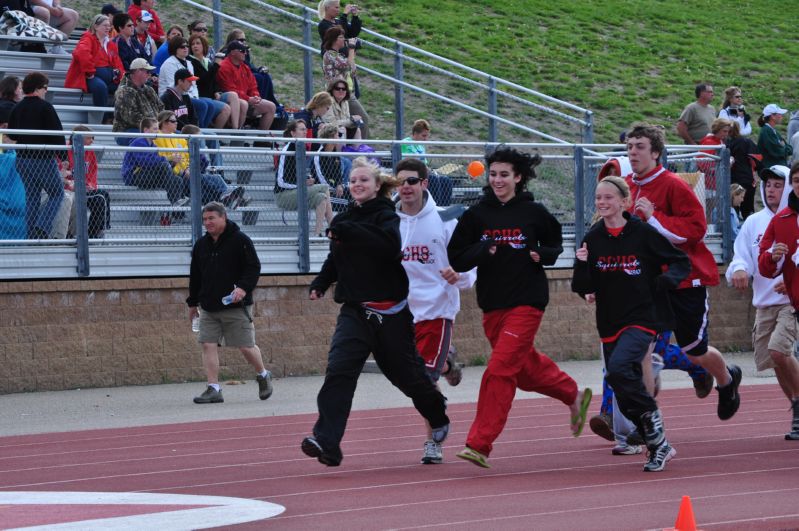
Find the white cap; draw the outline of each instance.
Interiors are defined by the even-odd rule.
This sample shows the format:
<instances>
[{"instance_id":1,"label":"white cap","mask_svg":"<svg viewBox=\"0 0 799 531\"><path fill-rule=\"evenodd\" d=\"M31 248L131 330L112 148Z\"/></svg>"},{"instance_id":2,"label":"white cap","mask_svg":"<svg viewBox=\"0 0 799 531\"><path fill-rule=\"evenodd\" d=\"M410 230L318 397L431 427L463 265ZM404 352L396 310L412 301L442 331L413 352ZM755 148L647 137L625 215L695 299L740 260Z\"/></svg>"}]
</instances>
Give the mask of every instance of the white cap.
<instances>
[{"instance_id":1,"label":"white cap","mask_svg":"<svg viewBox=\"0 0 799 531\"><path fill-rule=\"evenodd\" d=\"M146 22L151 22L155 19L154 18L150 12L146 10L142 10L139 18L143 21Z\"/></svg>"},{"instance_id":2,"label":"white cap","mask_svg":"<svg viewBox=\"0 0 799 531\"><path fill-rule=\"evenodd\" d=\"M767 117L773 114L785 114L789 111L780 107L776 104L768 104L763 110L762 116Z\"/></svg>"},{"instance_id":3,"label":"white cap","mask_svg":"<svg viewBox=\"0 0 799 531\"><path fill-rule=\"evenodd\" d=\"M129 72L130 71L141 69L148 70L152 70L156 69L148 63L145 58L137 58L130 62Z\"/></svg>"}]
</instances>

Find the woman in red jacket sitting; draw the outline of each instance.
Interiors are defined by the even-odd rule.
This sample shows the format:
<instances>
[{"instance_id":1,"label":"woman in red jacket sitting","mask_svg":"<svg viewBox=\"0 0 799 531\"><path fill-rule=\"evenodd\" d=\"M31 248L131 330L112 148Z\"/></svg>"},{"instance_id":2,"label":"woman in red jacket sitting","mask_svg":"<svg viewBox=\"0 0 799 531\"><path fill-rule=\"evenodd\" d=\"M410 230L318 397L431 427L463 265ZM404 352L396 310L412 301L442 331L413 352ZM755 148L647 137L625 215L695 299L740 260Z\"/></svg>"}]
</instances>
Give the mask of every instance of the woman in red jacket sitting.
<instances>
[{"instance_id":1,"label":"woman in red jacket sitting","mask_svg":"<svg viewBox=\"0 0 799 531\"><path fill-rule=\"evenodd\" d=\"M91 92L94 106L103 107L108 106L108 96L115 91L125 71L118 52L117 44L110 39L111 22L106 15L97 15L88 29L82 36L73 52L73 57L66 76L65 87L70 88L79 88L85 92Z\"/></svg>"}]
</instances>

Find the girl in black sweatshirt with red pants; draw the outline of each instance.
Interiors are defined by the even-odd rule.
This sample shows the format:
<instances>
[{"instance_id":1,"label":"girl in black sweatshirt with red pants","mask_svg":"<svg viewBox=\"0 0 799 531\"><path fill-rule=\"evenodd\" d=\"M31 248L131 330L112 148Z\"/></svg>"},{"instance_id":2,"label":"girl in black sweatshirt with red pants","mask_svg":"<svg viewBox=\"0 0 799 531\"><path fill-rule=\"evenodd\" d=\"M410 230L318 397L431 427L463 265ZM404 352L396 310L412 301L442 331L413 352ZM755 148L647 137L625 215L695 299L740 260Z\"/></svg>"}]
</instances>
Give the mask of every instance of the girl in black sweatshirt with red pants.
<instances>
[{"instance_id":1,"label":"girl in black sweatshirt with red pants","mask_svg":"<svg viewBox=\"0 0 799 531\"><path fill-rule=\"evenodd\" d=\"M411 400L416 408L432 427L432 439L439 443L445 439L449 429L445 398L427 375L424 362L416 350L413 319L407 303L409 283L402 261L400 222L393 203L384 192L388 186L376 165L359 156L354 161L348 185L354 202L347 211L336 216L327 231L330 241L330 252L319 274L310 285L310 299L318 300L335 281L334 300L342 305L330 347L325 379L317 398L319 416L313 428L313 434L302 441L301 448L304 453L329 466L338 466L343 458L339 443L343 437L359 375L370 352L384 375Z\"/></svg>"},{"instance_id":2,"label":"girl in black sweatshirt with red pants","mask_svg":"<svg viewBox=\"0 0 799 531\"><path fill-rule=\"evenodd\" d=\"M615 392L621 412L636 425L645 438L649 455L643 471L661 471L676 452L666 440L661 414L654 398L647 392L643 379L641 363L652 345L657 332L671 329L672 314L663 291L676 288L690 272L690 263L687 255L675 247L654 228L625 211L631 193L623 178L606 176L597 186L595 197L596 212L602 218L589 231L576 253L572 289L590 302L596 301L596 322L602 343L608 382Z\"/></svg>"}]
</instances>

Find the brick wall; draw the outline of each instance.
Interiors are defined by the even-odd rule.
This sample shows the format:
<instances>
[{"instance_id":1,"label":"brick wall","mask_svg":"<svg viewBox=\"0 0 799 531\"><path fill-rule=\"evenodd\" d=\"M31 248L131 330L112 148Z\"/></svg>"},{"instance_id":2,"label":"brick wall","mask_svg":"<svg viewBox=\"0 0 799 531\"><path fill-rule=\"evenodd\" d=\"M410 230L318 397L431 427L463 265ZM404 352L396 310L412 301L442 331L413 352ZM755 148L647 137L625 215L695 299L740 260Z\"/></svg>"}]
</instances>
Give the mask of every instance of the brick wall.
<instances>
[{"instance_id":1,"label":"brick wall","mask_svg":"<svg viewBox=\"0 0 799 531\"><path fill-rule=\"evenodd\" d=\"M8 282L0 284L0 393L106 386L154 384L204 379L200 349L188 323L186 303L188 278L155 279L79 280L30 282ZM321 301L307 300L307 288L311 276L262 276L255 294L255 318L258 342L268 368L278 376L320 374L324 371L328 346L339 307L328 297ZM598 355L593 309L570 291L570 270L550 271L551 300L536 342L539 349L557 359L587 359ZM711 290L711 340L719 349L745 350L751 348L749 335L754 316L750 293L741 294L723 285ZM455 327L455 342L463 359L487 358L489 350L482 331L480 312L472 292L464 293L461 312ZM250 369L236 349L221 349L220 359L223 378L252 377Z\"/></svg>"}]
</instances>

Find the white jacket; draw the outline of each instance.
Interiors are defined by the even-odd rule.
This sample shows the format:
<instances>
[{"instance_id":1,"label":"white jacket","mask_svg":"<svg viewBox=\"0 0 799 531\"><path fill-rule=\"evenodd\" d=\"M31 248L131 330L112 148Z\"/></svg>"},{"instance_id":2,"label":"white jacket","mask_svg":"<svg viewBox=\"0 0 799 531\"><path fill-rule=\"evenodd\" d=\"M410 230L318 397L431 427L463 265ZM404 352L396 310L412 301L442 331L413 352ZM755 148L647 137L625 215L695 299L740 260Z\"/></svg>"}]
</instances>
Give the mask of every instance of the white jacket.
<instances>
[{"instance_id":1,"label":"white jacket","mask_svg":"<svg viewBox=\"0 0 799 531\"><path fill-rule=\"evenodd\" d=\"M734 243L734 256L726 271L726 280L731 284L733 272L742 270L747 272L749 276L753 278L753 305L757 308L762 308L770 306L790 304L788 297L775 292L774 287L783 280L782 274L772 279L764 277L759 273L758 264L759 244L771 220L776 214L766 207L759 211L749 216L744 222ZM786 183L777 213L787 206L788 196L792 189L789 183ZM760 193L763 204L766 205L764 185L761 180L760 187Z\"/></svg>"},{"instance_id":2,"label":"white jacket","mask_svg":"<svg viewBox=\"0 0 799 531\"><path fill-rule=\"evenodd\" d=\"M459 289L469 289L476 281L476 270L460 274L460 278L453 286L442 278L440 271L450 266L447 255L447 246L457 223L456 219L443 222L438 208L431 195L424 191L425 205L419 213L413 216L406 215L400 209L400 201L397 202L397 213L400 218L400 229L403 254L403 265L409 278L410 285L408 301L415 323L440 318L453 320L460 309Z\"/></svg>"}]
</instances>

